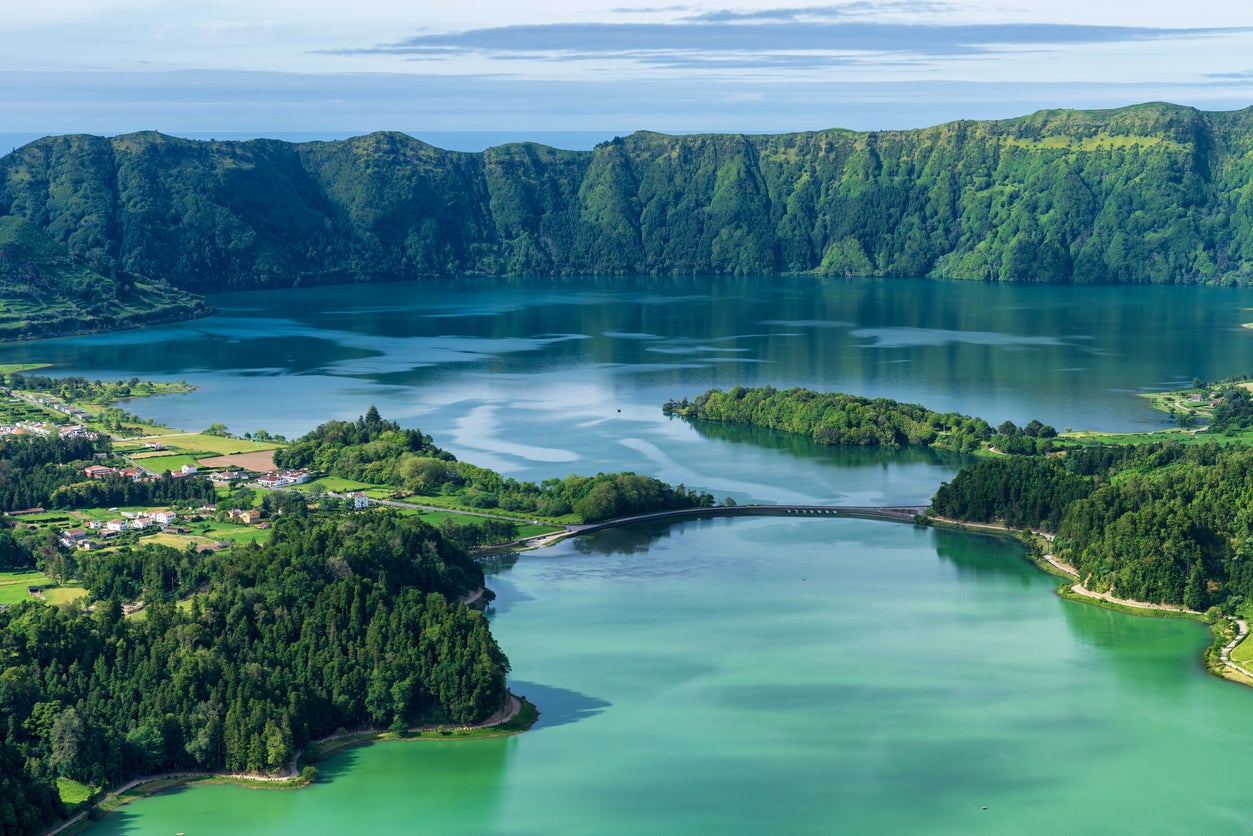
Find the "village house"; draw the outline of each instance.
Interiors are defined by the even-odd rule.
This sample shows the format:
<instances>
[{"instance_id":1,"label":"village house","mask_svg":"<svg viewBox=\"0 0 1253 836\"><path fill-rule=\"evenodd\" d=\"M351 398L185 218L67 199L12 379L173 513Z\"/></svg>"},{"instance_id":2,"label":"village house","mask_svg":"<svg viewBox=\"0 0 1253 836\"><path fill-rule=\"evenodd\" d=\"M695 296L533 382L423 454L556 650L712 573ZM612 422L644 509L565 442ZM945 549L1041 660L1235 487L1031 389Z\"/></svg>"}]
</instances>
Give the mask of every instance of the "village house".
<instances>
[{"instance_id":1,"label":"village house","mask_svg":"<svg viewBox=\"0 0 1253 836\"><path fill-rule=\"evenodd\" d=\"M365 493L361 492L355 492L350 495L353 503L354 510L361 510L367 508L369 504L369 499Z\"/></svg>"},{"instance_id":2,"label":"village house","mask_svg":"<svg viewBox=\"0 0 1253 836\"><path fill-rule=\"evenodd\" d=\"M198 472L198 467L194 465L186 464L181 467L181 474L187 475L194 474Z\"/></svg>"},{"instance_id":3,"label":"village house","mask_svg":"<svg viewBox=\"0 0 1253 836\"><path fill-rule=\"evenodd\" d=\"M93 540L87 539L77 541L76 546L80 550L88 551L100 548L100 544Z\"/></svg>"},{"instance_id":4,"label":"village house","mask_svg":"<svg viewBox=\"0 0 1253 836\"><path fill-rule=\"evenodd\" d=\"M236 509L229 512L230 519L247 525L251 525L261 520L262 516L262 512L258 509L252 509L242 510Z\"/></svg>"},{"instance_id":5,"label":"village house","mask_svg":"<svg viewBox=\"0 0 1253 836\"><path fill-rule=\"evenodd\" d=\"M150 513L150 518L161 524L166 525L173 524L178 518L178 514L171 510L161 510Z\"/></svg>"},{"instance_id":6,"label":"village house","mask_svg":"<svg viewBox=\"0 0 1253 836\"><path fill-rule=\"evenodd\" d=\"M115 519L108 521L105 527L107 531L118 532L125 531L128 527L128 522L123 519Z\"/></svg>"},{"instance_id":7,"label":"village house","mask_svg":"<svg viewBox=\"0 0 1253 836\"><path fill-rule=\"evenodd\" d=\"M60 540L61 544L67 547L71 547L76 543L87 537L87 531L80 528L75 528L64 531Z\"/></svg>"},{"instance_id":8,"label":"village house","mask_svg":"<svg viewBox=\"0 0 1253 836\"><path fill-rule=\"evenodd\" d=\"M84 474L90 478L95 479L105 478L116 471L111 467L100 465L91 465L84 469Z\"/></svg>"}]
</instances>

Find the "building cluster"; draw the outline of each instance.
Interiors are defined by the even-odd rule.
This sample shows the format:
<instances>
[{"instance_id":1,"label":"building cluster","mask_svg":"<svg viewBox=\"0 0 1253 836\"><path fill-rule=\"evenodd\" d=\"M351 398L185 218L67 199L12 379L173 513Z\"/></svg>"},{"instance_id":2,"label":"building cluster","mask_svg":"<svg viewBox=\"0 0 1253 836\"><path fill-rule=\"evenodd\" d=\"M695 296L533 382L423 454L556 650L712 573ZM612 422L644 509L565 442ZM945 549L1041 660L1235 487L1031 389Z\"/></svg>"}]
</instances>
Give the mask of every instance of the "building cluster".
<instances>
[{"instance_id":1,"label":"building cluster","mask_svg":"<svg viewBox=\"0 0 1253 836\"><path fill-rule=\"evenodd\" d=\"M50 422L36 421L0 425L0 436L40 435L47 437L58 435L62 438L85 438L96 441L99 434L80 425L61 426Z\"/></svg>"},{"instance_id":2,"label":"building cluster","mask_svg":"<svg viewBox=\"0 0 1253 836\"><path fill-rule=\"evenodd\" d=\"M305 470L285 470L281 471L272 471L265 475L256 479L255 484L264 488L279 488L308 482L312 476Z\"/></svg>"},{"instance_id":3,"label":"building cluster","mask_svg":"<svg viewBox=\"0 0 1253 836\"><path fill-rule=\"evenodd\" d=\"M63 414L75 420L84 421L91 421L94 416L90 413L77 407L66 404L53 397L33 395L17 395L32 404Z\"/></svg>"},{"instance_id":4,"label":"building cluster","mask_svg":"<svg viewBox=\"0 0 1253 836\"><path fill-rule=\"evenodd\" d=\"M148 529L154 527L165 529L178 521L179 515L174 510L165 510L133 512L120 512L120 517L106 521L94 520L87 521L87 528L74 528L63 531L60 540L61 544L67 547L88 550L99 548L101 544L93 536L103 539L109 539L127 531Z\"/></svg>"}]
</instances>

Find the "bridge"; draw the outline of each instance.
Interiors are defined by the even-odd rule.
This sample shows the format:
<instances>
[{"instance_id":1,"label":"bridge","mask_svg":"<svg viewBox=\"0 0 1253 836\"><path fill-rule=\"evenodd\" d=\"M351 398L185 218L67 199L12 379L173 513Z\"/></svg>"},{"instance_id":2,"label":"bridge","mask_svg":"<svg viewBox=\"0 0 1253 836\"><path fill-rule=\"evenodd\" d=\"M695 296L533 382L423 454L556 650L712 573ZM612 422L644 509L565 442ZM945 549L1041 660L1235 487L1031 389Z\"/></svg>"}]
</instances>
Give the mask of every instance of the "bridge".
<instances>
[{"instance_id":1,"label":"bridge","mask_svg":"<svg viewBox=\"0 0 1253 836\"><path fill-rule=\"evenodd\" d=\"M511 542L483 548L491 551L516 546L542 546L567 537L591 533L611 528L648 522L735 516L759 516L832 517L837 516L875 519L914 524L916 517L924 512L927 506L862 506L840 505L774 505L746 504L729 506L716 506L655 512L647 514L616 518L595 523L567 525L562 531L524 538Z\"/></svg>"}]
</instances>

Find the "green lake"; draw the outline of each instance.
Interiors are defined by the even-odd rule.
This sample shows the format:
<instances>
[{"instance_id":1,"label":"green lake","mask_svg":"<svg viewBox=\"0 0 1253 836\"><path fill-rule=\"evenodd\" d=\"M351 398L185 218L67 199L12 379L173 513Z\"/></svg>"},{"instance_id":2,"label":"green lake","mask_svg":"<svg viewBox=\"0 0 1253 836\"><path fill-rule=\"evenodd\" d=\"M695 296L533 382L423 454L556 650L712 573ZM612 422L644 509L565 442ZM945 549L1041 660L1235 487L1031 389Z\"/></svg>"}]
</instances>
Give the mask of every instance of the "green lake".
<instances>
[{"instance_id":1,"label":"green lake","mask_svg":"<svg viewBox=\"0 0 1253 836\"><path fill-rule=\"evenodd\" d=\"M544 712L535 730L511 739L465 742L400 742L357 749L325 764L326 782L301 792L208 787L181 790L123 808L92 831L107 834L505 833L510 834L1229 832L1253 828L1253 815L1243 797L1253 692L1207 676L1197 659L1209 632L1194 622L1129 617L1060 599L1010 540L850 519L739 518L616 532L526 555L492 581L499 594L493 629L512 659L514 691L532 698Z\"/></svg>"},{"instance_id":2,"label":"green lake","mask_svg":"<svg viewBox=\"0 0 1253 836\"><path fill-rule=\"evenodd\" d=\"M1253 829L1253 813L1240 792L1253 731L1253 691L1210 677L1198 661L1210 634L1194 622L1132 617L1062 600L1010 540L855 519L726 518L620 529L526 554L494 576L493 631L512 662L511 687L540 706L539 726L518 738L472 742L411 741L354 749L322 764L323 781L301 792L194 786L138 802L103 818L92 834L403 833L437 834L1238 832ZM55 374L186 379L201 388L189 395L136 402L129 409L189 429L221 420L237 433L261 428L294 436L331 417L355 417L375 402L384 416L422 429L459 456L524 479L627 469L750 501L924 503L961 461L927 453L829 450L780 435L694 426L659 415L661 401L735 383L818 388L909 400L1001 420L1118 430L1164 426L1136 392L1253 371L1253 291L1210 288L1055 288L927 281L642 280L336 288L219 296L217 317L144 331L4 346L1 362L52 361Z\"/></svg>"}]
</instances>

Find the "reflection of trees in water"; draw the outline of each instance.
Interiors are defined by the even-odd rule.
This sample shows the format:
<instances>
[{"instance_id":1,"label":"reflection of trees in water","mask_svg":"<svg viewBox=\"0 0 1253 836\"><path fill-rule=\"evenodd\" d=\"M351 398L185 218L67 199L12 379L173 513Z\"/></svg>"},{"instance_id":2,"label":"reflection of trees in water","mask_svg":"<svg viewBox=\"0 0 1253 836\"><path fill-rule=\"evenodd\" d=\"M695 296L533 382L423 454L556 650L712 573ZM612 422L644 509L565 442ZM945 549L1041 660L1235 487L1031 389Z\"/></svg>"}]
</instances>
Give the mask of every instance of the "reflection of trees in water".
<instances>
[{"instance_id":1,"label":"reflection of trees in water","mask_svg":"<svg viewBox=\"0 0 1253 836\"><path fill-rule=\"evenodd\" d=\"M751 425L693 419L679 418L687 423L703 438L784 451L806 459L816 459L833 466L845 468L874 467L889 464L923 464L959 468L973 459L953 451L923 447L892 448L888 447L819 445L806 436Z\"/></svg>"},{"instance_id":2,"label":"reflection of trees in water","mask_svg":"<svg viewBox=\"0 0 1253 836\"><path fill-rule=\"evenodd\" d=\"M1120 612L1085 602L1059 599L1066 625L1076 640L1084 646L1099 649L1098 662L1141 689L1158 693L1176 694L1186 690L1188 679L1203 670L1199 657L1212 637L1204 624L1186 619L1143 616Z\"/></svg>"},{"instance_id":3,"label":"reflection of trees in water","mask_svg":"<svg viewBox=\"0 0 1253 836\"><path fill-rule=\"evenodd\" d=\"M1024 545L1008 535L962 531L936 528L932 530L934 546L937 556L955 567L959 576L975 578L982 577L1020 577L1022 587L1030 586L1042 573L1026 559Z\"/></svg>"},{"instance_id":4,"label":"reflection of trees in water","mask_svg":"<svg viewBox=\"0 0 1253 836\"><path fill-rule=\"evenodd\" d=\"M613 704L608 701L565 688L514 679L510 679L509 686L511 692L524 697L536 706L541 714L536 724L536 729L570 724L599 714Z\"/></svg>"},{"instance_id":5,"label":"reflection of trees in water","mask_svg":"<svg viewBox=\"0 0 1253 836\"><path fill-rule=\"evenodd\" d=\"M502 550L498 552L491 552L480 554L476 559L486 575L491 576L507 573L518 562L519 554L511 550Z\"/></svg>"},{"instance_id":6,"label":"reflection of trees in water","mask_svg":"<svg viewBox=\"0 0 1253 836\"><path fill-rule=\"evenodd\" d=\"M637 524L607 529L594 534L577 538L572 541L573 548L579 553L585 555L633 555L646 553L652 544L664 538L668 538L674 522Z\"/></svg>"}]
</instances>

